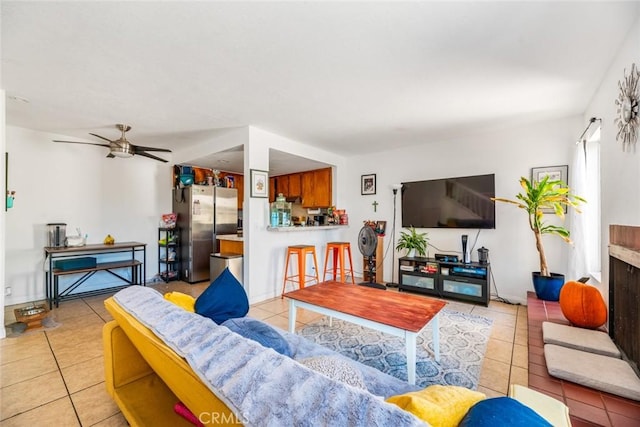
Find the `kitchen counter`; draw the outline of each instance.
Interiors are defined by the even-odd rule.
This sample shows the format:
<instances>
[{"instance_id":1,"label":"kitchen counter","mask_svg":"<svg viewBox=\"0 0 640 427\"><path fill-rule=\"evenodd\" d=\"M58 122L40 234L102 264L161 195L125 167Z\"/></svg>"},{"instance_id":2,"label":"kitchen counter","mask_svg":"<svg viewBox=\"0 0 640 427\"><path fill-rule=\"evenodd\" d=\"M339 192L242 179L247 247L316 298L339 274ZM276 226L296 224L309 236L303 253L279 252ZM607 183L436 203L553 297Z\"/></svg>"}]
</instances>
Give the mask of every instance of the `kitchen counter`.
<instances>
[{"instance_id":1,"label":"kitchen counter","mask_svg":"<svg viewBox=\"0 0 640 427\"><path fill-rule=\"evenodd\" d=\"M216 235L216 239L221 240L234 241L238 242L242 242L243 241L243 237L236 234L228 234L224 235Z\"/></svg>"},{"instance_id":2,"label":"kitchen counter","mask_svg":"<svg viewBox=\"0 0 640 427\"><path fill-rule=\"evenodd\" d=\"M243 254L243 237L236 234L229 234L225 235L217 235L216 239L220 241L219 244L220 244L219 248L221 253L228 253Z\"/></svg>"},{"instance_id":3,"label":"kitchen counter","mask_svg":"<svg viewBox=\"0 0 640 427\"><path fill-rule=\"evenodd\" d=\"M301 226L279 227L274 227L268 226L266 231L281 232L286 232L309 231L321 231L339 229L348 227L348 225L321 225L319 226Z\"/></svg>"}]
</instances>

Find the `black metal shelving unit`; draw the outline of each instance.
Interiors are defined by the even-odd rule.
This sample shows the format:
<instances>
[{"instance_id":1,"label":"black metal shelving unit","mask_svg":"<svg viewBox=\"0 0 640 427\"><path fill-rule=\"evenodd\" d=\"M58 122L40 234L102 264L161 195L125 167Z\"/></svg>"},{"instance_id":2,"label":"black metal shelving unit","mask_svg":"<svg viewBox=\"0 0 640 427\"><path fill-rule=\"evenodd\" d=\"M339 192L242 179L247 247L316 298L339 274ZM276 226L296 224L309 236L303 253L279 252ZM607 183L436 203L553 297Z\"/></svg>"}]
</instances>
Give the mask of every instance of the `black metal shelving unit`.
<instances>
[{"instance_id":1,"label":"black metal shelving unit","mask_svg":"<svg viewBox=\"0 0 640 427\"><path fill-rule=\"evenodd\" d=\"M181 260L180 255L180 244L179 246L180 231L180 227L166 228L160 227L158 230L158 270L160 278L167 283L171 281L180 279L180 264Z\"/></svg>"}]
</instances>

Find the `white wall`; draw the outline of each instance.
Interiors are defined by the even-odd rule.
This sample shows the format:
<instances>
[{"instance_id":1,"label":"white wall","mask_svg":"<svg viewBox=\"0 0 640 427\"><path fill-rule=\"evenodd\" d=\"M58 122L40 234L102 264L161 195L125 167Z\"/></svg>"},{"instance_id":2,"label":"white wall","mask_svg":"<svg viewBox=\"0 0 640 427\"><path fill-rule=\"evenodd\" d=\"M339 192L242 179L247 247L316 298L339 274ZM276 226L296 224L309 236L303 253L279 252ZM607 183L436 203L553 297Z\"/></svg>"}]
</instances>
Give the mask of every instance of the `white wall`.
<instances>
[{"instance_id":1,"label":"white wall","mask_svg":"<svg viewBox=\"0 0 640 427\"><path fill-rule=\"evenodd\" d=\"M249 128L245 127L227 128L217 130L207 131L205 135L201 135L203 142L180 150L179 143L173 153L173 160L174 164L184 164L188 165L192 162L198 159L209 156L213 153L219 152L245 144L248 140L249 134Z\"/></svg>"},{"instance_id":2,"label":"white wall","mask_svg":"<svg viewBox=\"0 0 640 427\"><path fill-rule=\"evenodd\" d=\"M6 224L6 215L2 215L0 218L0 278L3 278L0 290L0 307L5 307L5 279L4 281L5 276ZM0 155L6 152L6 136L5 132L6 128L5 101L6 99L4 90L0 90ZM1 160L0 167L0 172L1 176L5 176L5 162ZM6 194L7 189L4 180L0 186L2 194ZM4 308L0 312L0 325L4 325ZM4 338L7 335L4 327L0 329L0 339Z\"/></svg>"},{"instance_id":3,"label":"white wall","mask_svg":"<svg viewBox=\"0 0 640 427\"><path fill-rule=\"evenodd\" d=\"M6 213L6 259L5 286L12 287L12 295L5 298L5 306L45 298L43 267L44 259L43 248L46 244L46 224L52 222L67 222L67 234L75 234L76 227L81 228L83 234L88 234L88 243L101 243L108 233L118 241L136 241L147 243L146 274L149 281L157 272L157 229L161 214L171 212L171 162L163 163L138 156L128 159L106 159L107 150L97 147L69 144L52 143L52 139L71 139L63 136L8 126L6 138L9 157L9 187L17 192L14 207ZM115 280L103 273L102 282Z\"/></svg>"},{"instance_id":4,"label":"white wall","mask_svg":"<svg viewBox=\"0 0 640 427\"><path fill-rule=\"evenodd\" d=\"M605 298L608 299L609 280L608 261L609 224L618 224L640 226L640 157L638 153L639 142L630 150L623 152L621 143L616 141L617 126L614 122L616 115L615 101L619 95L618 82L624 78L625 72L628 77L632 63L640 67L640 19L633 27L610 67L598 90L585 112L584 123L591 117L602 118L601 143L601 253L602 279L600 288Z\"/></svg>"},{"instance_id":5,"label":"white wall","mask_svg":"<svg viewBox=\"0 0 640 427\"><path fill-rule=\"evenodd\" d=\"M280 295L282 289L286 247L290 245L306 244L315 245L318 256L319 269L322 270L324 257L323 251L328 241L344 239L343 232L335 230L282 232L267 232L269 213L269 202L267 198L250 198L250 169L269 170L269 149L274 149L326 163L335 166L337 171L333 178L334 199L339 204L344 203L345 173L346 168L344 158L320 149L270 133L255 127L250 127L249 143L245 145L245 196L243 232L245 241L244 267L245 287L252 303ZM348 231L353 231L355 227L349 227Z\"/></svg>"},{"instance_id":6,"label":"white wall","mask_svg":"<svg viewBox=\"0 0 640 427\"><path fill-rule=\"evenodd\" d=\"M432 142L409 148L391 149L386 152L366 154L348 159L344 204L348 211L351 226L350 238L360 263L362 259L357 248L357 233L364 220L387 220L387 232L385 247L392 241L393 197L391 185L395 183L469 175L496 174L496 196L512 198L520 191L519 176L530 177L532 167L568 165L575 141L584 127L580 116L487 133L458 140ZM500 296L516 302L526 302L526 291L533 290L531 272L540 270L533 235L528 226L526 214L521 210L507 204L497 204L496 209L496 230L481 230L471 260L477 260L477 249L483 246L489 249L493 276ZM426 229L431 243L442 250L430 249L430 253L461 251L461 235L468 234L472 243L478 230L468 229ZM545 236L545 247L551 271L565 274L569 247L556 236ZM360 182L361 174L377 174L377 195L360 196ZM393 248L386 252L384 267L385 281L397 280L397 267L392 268ZM401 227L401 198L398 192L397 210L396 243ZM376 213L371 204L374 200L379 203Z\"/></svg>"}]
</instances>

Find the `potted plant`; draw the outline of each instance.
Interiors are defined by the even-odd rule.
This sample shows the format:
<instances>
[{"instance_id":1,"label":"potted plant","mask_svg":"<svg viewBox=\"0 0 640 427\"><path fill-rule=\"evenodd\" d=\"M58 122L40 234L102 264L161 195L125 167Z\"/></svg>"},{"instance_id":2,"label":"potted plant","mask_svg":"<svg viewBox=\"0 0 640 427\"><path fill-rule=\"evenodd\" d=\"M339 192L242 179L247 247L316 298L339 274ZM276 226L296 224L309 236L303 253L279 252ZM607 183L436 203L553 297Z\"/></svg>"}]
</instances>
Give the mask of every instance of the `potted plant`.
<instances>
[{"instance_id":1,"label":"potted plant","mask_svg":"<svg viewBox=\"0 0 640 427\"><path fill-rule=\"evenodd\" d=\"M540 271L532 273L534 288L538 298L555 301L559 299L560 289L564 283L564 275L549 272L547 261L542 240L542 234L549 234L559 236L567 243L571 243L570 232L564 227L546 223L544 219L545 211L554 213L557 217L564 219L565 213L564 209L569 206L580 212L578 208L579 204L587 202L582 198L573 194L562 180L550 180L547 175L540 181L530 181L521 176L520 181L523 191L516 195L516 200L501 198L493 198L491 200L513 204L527 212L529 227L534 233L537 251L539 255Z\"/></svg>"},{"instance_id":2,"label":"potted plant","mask_svg":"<svg viewBox=\"0 0 640 427\"><path fill-rule=\"evenodd\" d=\"M407 256L409 257L422 256L426 256L428 240L427 233L418 233L414 227L410 227L408 232L401 231L400 238L396 247L396 250L407 249L408 251Z\"/></svg>"}]
</instances>

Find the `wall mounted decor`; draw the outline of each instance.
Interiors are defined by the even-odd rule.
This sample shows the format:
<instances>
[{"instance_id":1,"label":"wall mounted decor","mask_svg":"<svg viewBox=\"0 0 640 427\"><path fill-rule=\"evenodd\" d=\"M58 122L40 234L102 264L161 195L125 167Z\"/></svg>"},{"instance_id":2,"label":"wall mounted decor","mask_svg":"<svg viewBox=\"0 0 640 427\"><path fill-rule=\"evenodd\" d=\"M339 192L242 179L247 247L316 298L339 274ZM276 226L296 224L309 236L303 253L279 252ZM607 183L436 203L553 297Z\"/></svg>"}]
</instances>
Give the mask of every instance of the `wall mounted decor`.
<instances>
[{"instance_id":1,"label":"wall mounted decor","mask_svg":"<svg viewBox=\"0 0 640 427\"><path fill-rule=\"evenodd\" d=\"M550 181L562 181L563 184L562 187L566 187L568 183L567 179L568 175L568 165L563 165L559 166L538 167L532 168L531 177L531 182L535 181L539 182L543 179L548 176ZM553 209L549 208L541 209L545 213L554 213ZM567 213L567 207L565 204L564 208L564 212Z\"/></svg>"},{"instance_id":2,"label":"wall mounted decor","mask_svg":"<svg viewBox=\"0 0 640 427\"><path fill-rule=\"evenodd\" d=\"M640 95L638 86L640 78L640 73L633 62L630 73L627 77L625 69L624 79L618 82L619 92L618 97L615 101L617 107L617 116L614 122L617 124L618 130L616 136L616 140L622 142L623 151L628 147L630 148L632 144L635 145L638 135L638 127L640 123L639 110L639 101Z\"/></svg>"},{"instance_id":3,"label":"wall mounted decor","mask_svg":"<svg viewBox=\"0 0 640 427\"><path fill-rule=\"evenodd\" d=\"M250 172L250 176L251 188L250 197L263 198L268 198L269 194L268 184L269 184L268 172L266 171L251 169Z\"/></svg>"},{"instance_id":4,"label":"wall mounted decor","mask_svg":"<svg viewBox=\"0 0 640 427\"><path fill-rule=\"evenodd\" d=\"M376 195L376 174L367 174L361 176L361 195Z\"/></svg>"}]
</instances>

